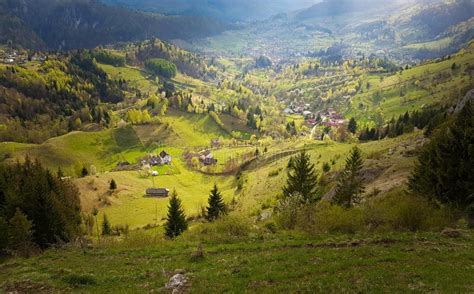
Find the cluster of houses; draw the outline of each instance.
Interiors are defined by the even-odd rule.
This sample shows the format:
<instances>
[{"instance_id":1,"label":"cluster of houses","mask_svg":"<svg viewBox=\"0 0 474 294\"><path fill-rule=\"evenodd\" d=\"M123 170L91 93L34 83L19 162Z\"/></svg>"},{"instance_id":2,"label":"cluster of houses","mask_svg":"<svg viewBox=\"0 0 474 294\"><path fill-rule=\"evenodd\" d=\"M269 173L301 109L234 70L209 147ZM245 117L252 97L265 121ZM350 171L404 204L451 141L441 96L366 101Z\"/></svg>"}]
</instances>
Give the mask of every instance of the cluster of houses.
<instances>
[{"instance_id":1,"label":"cluster of houses","mask_svg":"<svg viewBox=\"0 0 474 294\"><path fill-rule=\"evenodd\" d=\"M141 162L143 166L144 165L148 164L151 166L155 166L170 165L172 161L172 158L170 154L163 150L157 155L153 154L149 154L145 160L144 158Z\"/></svg>"},{"instance_id":2,"label":"cluster of houses","mask_svg":"<svg viewBox=\"0 0 474 294\"><path fill-rule=\"evenodd\" d=\"M197 153L193 152L190 152L185 155L187 162L191 162L193 158L197 158L201 164L202 164L206 166L216 165L218 161L216 160L210 149L206 149L202 151Z\"/></svg>"},{"instance_id":3,"label":"cluster of houses","mask_svg":"<svg viewBox=\"0 0 474 294\"><path fill-rule=\"evenodd\" d=\"M328 127L338 127L347 124L347 120L340 114L332 108L328 108L328 110L323 112L314 113L309 110L311 104L300 104L296 105L292 105L284 110L284 113L289 115L294 114L299 114L303 116L308 126L314 127L315 126L320 125Z\"/></svg>"},{"instance_id":4,"label":"cluster of houses","mask_svg":"<svg viewBox=\"0 0 474 294\"><path fill-rule=\"evenodd\" d=\"M310 110L309 112L310 106L310 104L306 103L307 104L302 103L300 104L291 104L288 108L284 109L284 113L289 115L296 114L300 114L304 116L305 117L310 116L313 114Z\"/></svg>"},{"instance_id":5,"label":"cluster of houses","mask_svg":"<svg viewBox=\"0 0 474 294\"><path fill-rule=\"evenodd\" d=\"M211 151L207 149L199 153L199 159L202 164L208 166L217 164L217 159L215 159Z\"/></svg>"},{"instance_id":6,"label":"cluster of houses","mask_svg":"<svg viewBox=\"0 0 474 294\"><path fill-rule=\"evenodd\" d=\"M8 52L6 51L0 51L0 61L6 64L20 64L25 63L29 61L45 61L46 57L40 54L36 54L30 55L28 53L24 52L18 52L15 50L8 50Z\"/></svg>"},{"instance_id":7,"label":"cluster of houses","mask_svg":"<svg viewBox=\"0 0 474 294\"><path fill-rule=\"evenodd\" d=\"M318 114L321 120L321 125L328 127L337 127L345 125L348 121L340 114L339 114L334 110L330 107L326 112Z\"/></svg>"}]
</instances>

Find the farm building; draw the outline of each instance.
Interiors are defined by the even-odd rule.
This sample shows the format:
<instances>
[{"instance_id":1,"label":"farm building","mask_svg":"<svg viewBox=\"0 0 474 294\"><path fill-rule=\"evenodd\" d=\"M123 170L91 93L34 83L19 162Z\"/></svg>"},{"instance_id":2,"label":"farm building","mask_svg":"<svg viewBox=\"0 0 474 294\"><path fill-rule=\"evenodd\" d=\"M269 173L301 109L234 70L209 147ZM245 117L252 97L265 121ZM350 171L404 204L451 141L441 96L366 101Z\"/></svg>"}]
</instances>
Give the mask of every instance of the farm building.
<instances>
[{"instance_id":1,"label":"farm building","mask_svg":"<svg viewBox=\"0 0 474 294\"><path fill-rule=\"evenodd\" d=\"M210 150L206 150L202 152L199 158L200 162L205 165L212 165L217 164L217 160L214 157Z\"/></svg>"},{"instance_id":2,"label":"farm building","mask_svg":"<svg viewBox=\"0 0 474 294\"><path fill-rule=\"evenodd\" d=\"M165 188L148 188L146 191L146 197L164 197L162 198L168 197L169 193L169 190Z\"/></svg>"},{"instance_id":3,"label":"farm building","mask_svg":"<svg viewBox=\"0 0 474 294\"><path fill-rule=\"evenodd\" d=\"M171 164L172 158L166 151L162 151L158 156L154 155L149 155L148 163L152 166L164 165L168 165Z\"/></svg>"}]
</instances>

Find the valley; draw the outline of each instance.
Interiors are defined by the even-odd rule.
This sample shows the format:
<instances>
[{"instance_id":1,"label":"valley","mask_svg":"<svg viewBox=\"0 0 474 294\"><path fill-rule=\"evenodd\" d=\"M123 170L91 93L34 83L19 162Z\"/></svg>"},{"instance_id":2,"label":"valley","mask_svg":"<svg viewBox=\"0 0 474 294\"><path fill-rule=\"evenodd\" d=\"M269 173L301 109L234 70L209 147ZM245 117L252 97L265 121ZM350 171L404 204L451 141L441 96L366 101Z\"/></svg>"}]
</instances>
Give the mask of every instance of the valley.
<instances>
[{"instance_id":1,"label":"valley","mask_svg":"<svg viewBox=\"0 0 474 294\"><path fill-rule=\"evenodd\" d=\"M199 8L190 1L130 1L50 0L13 2L0 0L0 215L0 293L138 293L238 293L415 292L470 293L474 286L469 277L473 275L473 153L474 53L472 0L410 0L390 1L348 0L251 2L204 1Z\"/></svg>"}]
</instances>

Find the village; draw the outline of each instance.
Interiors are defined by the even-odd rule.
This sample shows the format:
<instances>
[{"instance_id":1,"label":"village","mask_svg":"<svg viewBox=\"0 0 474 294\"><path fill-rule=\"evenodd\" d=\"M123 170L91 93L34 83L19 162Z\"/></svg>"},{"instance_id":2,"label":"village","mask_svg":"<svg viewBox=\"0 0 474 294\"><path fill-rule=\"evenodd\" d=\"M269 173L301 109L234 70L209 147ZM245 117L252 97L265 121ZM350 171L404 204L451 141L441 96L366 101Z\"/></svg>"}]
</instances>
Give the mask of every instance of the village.
<instances>
[{"instance_id":1,"label":"village","mask_svg":"<svg viewBox=\"0 0 474 294\"><path fill-rule=\"evenodd\" d=\"M24 64L28 62L34 61L38 61L43 62L47 59L46 55L45 55L38 53L34 53L30 54L26 51L20 51L10 48L8 49L0 49L0 62L6 64Z\"/></svg>"},{"instance_id":2,"label":"village","mask_svg":"<svg viewBox=\"0 0 474 294\"><path fill-rule=\"evenodd\" d=\"M320 126L329 127L339 127L345 125L348 121L340 114L332 108L329 108L325 111L318 112L314 112L310 111L310 104L302 104L292 105L282 111L287 115L291 115L298 114L303 116L306 124L310 127Z\"/></svg>"},{"instance_id":3,"label":"village","mask_svg":"<svg viewBox=\"0 0 474 294\"><path fill-rule=\"evenodd\" d=\"M167 166L171 166L173 161L172 156L167 151L163 150L157 154L151 153L142 158L137 164L133 164L127 161L118 162L114 171L135 170L147 177L150 176L153 178L160 175L158 171L153 167ZM212 166L216 165L218 161L215 159L211 150L207 148L199 152L188 153L184 156L187 162L199 162L200 165L205 166ZM160 198L165 198L169 196L170 189L161 187L155 189L155 182L153 179L153 187L145 189L145 197ZM211 139L211 145L215 148L219 146L219 139ZM166 175L169 173L167 172L162 175Z\"/></svg>"}]
</instances>

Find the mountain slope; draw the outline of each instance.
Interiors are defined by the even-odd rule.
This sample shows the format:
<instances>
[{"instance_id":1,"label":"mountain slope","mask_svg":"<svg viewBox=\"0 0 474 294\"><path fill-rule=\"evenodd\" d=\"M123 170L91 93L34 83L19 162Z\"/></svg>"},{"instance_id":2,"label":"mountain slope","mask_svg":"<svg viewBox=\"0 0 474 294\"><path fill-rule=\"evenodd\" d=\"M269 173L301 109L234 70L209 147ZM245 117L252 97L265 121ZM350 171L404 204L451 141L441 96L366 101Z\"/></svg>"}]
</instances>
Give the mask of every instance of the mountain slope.
<instances>
[{"instance_id":1,"label":"mountain slope","mask_svg":"<svg viewBox=\"0 0 474 294\"><path fill-rule=\"evenodd\" d=\"M167 40L176 39L189 39L209 36L220 32L226 27L205 17L189 16L169 16L133 11L125 8L105 5L93 0L27 0L23 1L3 0L0 3L0 18L3 30L6 34L0 39L14 41L16 45L37 49L45 47L51 49L89 48L108 43L133 41L156 37ZM23 35L30 35L34 41L30 41ZM7 25L14 28L8 30L4 29Z\"/></svg>"},{"instance_id":2,"label":"mountain slope","mask_svg":"<svg viewBox=\"0 0 474 294\"><path fill-rule=\"evenodd\" d=\"M240 0L236 5L236 1L228 0L133 0L102 0L106 3L122 5L138 9L169 14L177 14L206 16L226 21L235 21L263 19L275 14L301 9L309 6L316 2L315 0Z\"/></svg>"}]
</instances>

